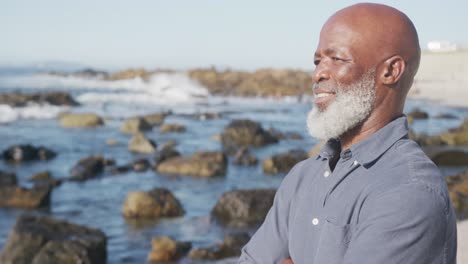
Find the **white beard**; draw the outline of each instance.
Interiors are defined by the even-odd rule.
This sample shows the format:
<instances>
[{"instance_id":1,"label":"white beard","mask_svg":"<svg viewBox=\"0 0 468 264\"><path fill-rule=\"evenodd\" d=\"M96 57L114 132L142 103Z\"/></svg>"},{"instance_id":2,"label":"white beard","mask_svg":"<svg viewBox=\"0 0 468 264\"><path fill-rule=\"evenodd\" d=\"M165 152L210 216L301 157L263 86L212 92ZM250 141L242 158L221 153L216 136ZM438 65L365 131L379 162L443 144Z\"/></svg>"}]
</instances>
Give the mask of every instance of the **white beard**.
<instances>
[{"instance_id":1,"label":"white beard","mask_svg":"<svg viewBox=\"0 0 468 264\"><path fill-rule=\"evenodd\" d=\"M375 101L375 89L374 70L370 70L361 77L356 83L349 85L339 85L328 90L336 91L334 99L328 107L322 111L314 104L313 109L308 113L307 123L308 131L311 136L321 140L328 140L333 138L337 139L345 133L358 126L369 116Z\"/></svg>"}]
</instances>

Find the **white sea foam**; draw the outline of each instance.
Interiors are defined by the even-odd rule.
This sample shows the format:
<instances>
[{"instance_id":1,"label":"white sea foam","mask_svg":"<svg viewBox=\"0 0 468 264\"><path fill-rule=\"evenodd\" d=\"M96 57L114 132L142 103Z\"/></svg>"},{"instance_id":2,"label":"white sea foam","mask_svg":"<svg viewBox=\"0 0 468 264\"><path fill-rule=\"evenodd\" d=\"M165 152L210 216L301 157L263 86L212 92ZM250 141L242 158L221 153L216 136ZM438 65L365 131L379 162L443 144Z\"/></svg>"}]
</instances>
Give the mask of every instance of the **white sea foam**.
<instances>
[{"instance_id":1,"label":"white sea foam","mask_svg":"<svg viewBox=\"0 0 468 264\"><path fill-rule=\"evenodd\" d=\"M55 106L47 104L42 105L34 104L29 104L24 107L13 107L6 105L0 104L0 123L7 123L22 119L48 119L55 118L60 112L67 111L70 107L59 106Z\"/></svg>"},{"instance_id":2,"label":"white sea foam","mask_svg":"<svg viewBox=\"0 0 468 264\"><path fill-rule=\"evenodd\" d=\"M112 102L110 103L142 104L173 105L183 103L189 104L202 101L210 96L209 92L202 86L185 75L180 73L176 74L170 74L160 73L152 76L148 82L145 82L140 79L117 81L107 82L109 81L100 81L100 85L97 86L101 91L96 91L84 93L77 97L78 101L83 104L92 103L99 103ZM103 88L111 90L113 92L102 92Z\"/></svg>"}]
</instances>

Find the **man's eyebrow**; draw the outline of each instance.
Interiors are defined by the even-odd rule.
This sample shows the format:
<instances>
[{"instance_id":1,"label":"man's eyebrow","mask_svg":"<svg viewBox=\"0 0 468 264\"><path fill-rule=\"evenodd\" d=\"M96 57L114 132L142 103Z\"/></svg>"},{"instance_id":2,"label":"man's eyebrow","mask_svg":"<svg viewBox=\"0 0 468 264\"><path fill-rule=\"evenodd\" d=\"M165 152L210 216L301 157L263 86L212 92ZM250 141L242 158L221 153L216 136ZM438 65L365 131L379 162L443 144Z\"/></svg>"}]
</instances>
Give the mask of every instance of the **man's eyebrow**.
<instances>
[{"instance_id":1,"label":"man's eyebrow","mask_svg":"<svg viewBox=\"0 0 468 264\"><path fill-rule=\"evenodd\" d=\"M337 52L336 49L332 48L328 48L324 50L323 53L323 54L328 55L333 54ZM322 54L318 51L316 51L314 55L316 57L320 57L321 55Z\"/></svg>"}]
</instances>

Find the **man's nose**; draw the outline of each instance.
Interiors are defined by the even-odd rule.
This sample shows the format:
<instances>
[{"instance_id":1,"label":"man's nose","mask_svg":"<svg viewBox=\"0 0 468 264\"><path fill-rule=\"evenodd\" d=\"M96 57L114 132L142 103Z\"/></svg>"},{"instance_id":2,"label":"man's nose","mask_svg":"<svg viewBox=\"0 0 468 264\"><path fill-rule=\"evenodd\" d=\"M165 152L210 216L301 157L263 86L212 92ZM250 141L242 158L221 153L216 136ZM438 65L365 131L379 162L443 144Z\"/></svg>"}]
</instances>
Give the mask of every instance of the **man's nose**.
<instances>
[{"instance_id":1,"label":"man's nose","mask_svg":"<svg viewBox=\"0 0 468 264\"><path fill-rule=\"evenodd\" d=\"M322 64L318 64L315 68L312 75L312 81L314 84L322 81L327 80L330 78L328 68L323 64L325 63L320 63Z\"/></svg>"}]
</instances>

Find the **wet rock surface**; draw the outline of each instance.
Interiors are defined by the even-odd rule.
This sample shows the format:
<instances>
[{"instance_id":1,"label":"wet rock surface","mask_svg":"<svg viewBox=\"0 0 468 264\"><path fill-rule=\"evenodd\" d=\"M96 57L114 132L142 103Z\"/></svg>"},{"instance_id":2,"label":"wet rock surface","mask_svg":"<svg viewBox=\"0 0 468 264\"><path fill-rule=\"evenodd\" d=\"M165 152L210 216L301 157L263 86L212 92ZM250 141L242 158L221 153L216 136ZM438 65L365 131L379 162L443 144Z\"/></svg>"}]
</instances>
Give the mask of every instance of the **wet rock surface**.
<instances>
[{"instance_id":1,"label":"wet rock surface","mask_svg":"<svg viewBox=\"0 0 468 264\"><path fill-rule=\"evenodd\" d=\"M100 126L104 125L104 120L99 116L95 114L91 113L76 113L78 114L66 113L68 114L64 114L59 118L59 122L62 127L69 128L91 128Z\"/></svg>"},{"instance_id":2,"label":"wet rock surface","mask_svg":"<svg viewBox=\"0 0 468 264\"><path fill-rule=\"evenodd\" d=\"M31 176L28 180L29 181L34 183L34 187L39 187L52 188L60 185L63 181L60 179L55 179L49 171L42 171Z\"/></svg>"},{"instance_id":3,"label":"wet rock surface","mask_svg":"<svg viewBox=\"0 0 468 264\"><path fill-rule=\"evenodd\" d=\"M178 199L168 190L164 188L156 188L148 192L140 191L130 192L127 196L122 207L122 214L127 218L147 218L156 219L162 217L172 217L181 216L184 214L184 210Z\"/></svg>"},{"instance_id":4,"label":"wet rock surface","mask_svg":"<svg viewBox=\"0 0 468 264\"><path fill-rule=\"evenodd\" d=\"M452 204L456 212L457 218L462 219L468 219L468 171L464 171L455 175L447 177L446 178L447 183Z\"/></svg>"},{"instance_id":5,"label":"wet rock surface","mask_svg":"<svg viewBox=\"0 0 468 264\"><path fill-rule=\"evenodd\" d=\"M226 258L231 257L240 256L242 247L249 241L250 237L247 233L240 233L234 234L226 235L223 241L217 245L212 247L192 249L189 254L189 257L193 260L217 260Z\"/></svg>"},{"instance_id":6,"label":"wet rock surface","mask_svg":"<svg viewBox=\"0 0 468 264\"><path fill-rule=\"evenodd\" d=\"M236 153L234 157L234 164L238 165L247 166L252 166L257 165L258 161L258 159L253 155L252 155L247 147L241 147Z\"/></svg>"},{"instance_id":7,"label":"wet rock surface","mask_svg":"<svg viewBox=\"0 0 468 264\"><path fill-rule=\"evenodd\" d=\"M458 150L445 150L447 151L442 151L432 156L431 158L436 165L441 166L468 166L468 153Z\"/></svg>"},{"instance_id":8,"label":"wet rock surface","mask_svg":"<svg viewBox=\"0 0 468 264\"><path fill-rule=\"evenodd\" d=\"M191 246L191 242L183 242L177 241L171 238L166 236L158 237L153 238L151 242L152 246L151 250L148 255L147 260L151 263L171 262L179 260L181 258L190 250Z\"/></svg>"},{"instance_id":9,"label":"wet rock surface","mask_svg":"<svg viewBox=\"0 0 468 264\"><path fill-rule=\"evenodd\" d=\"M8 186L0 186L0 207L9 207L31 209L35 208L46 207L50 205L50 197L51 189L46 186L30 188L27 188L16 185L12 185Z\"/></svg>"},{"instance_id":10,"label":"wet rock surface","mask_svg":"<svg viewBox=\"0 0 468 264\"><path fill-rule=\"evenodd\" d=\"M307 94L311 94L311 89L309 89L310 77L310 73L298 70L266 69L262 69L252 72L227 70L221 71L214 68L208 69L193 69L188 72L189 76L203 85L213 94L217 95L254 96L286 96Z\"/></svg>"},{"instance_id":11,"label":"wet rock surface","mask_svg":"<svg viewBox=\"0 0 468 264\"><path fill-rule=\"evenodd\" d=\"M169 124L169 123L167 124L163 124L160 128L160 132L163 133L167 133L172 132L181 133L186 131L186 127L184 125L173 123Z\"/></svg>"},{"instance_id":12,"label":"wet rock surface","mask_svg":"<svg viewBox=\"0 0 468 264\"><path fill-rule=\"evenodd\" d=\"M258 147L270 144L277 143L279 140L267 131L263 129L259 123L249 120L235 120L225 127L225 128L221 135L221 142L223 146L223 150L228 153L233 154L241 147L245 146L250 147Z\"/></svg>"},{"instance_id":13,"label":"wet rock surface","mask_svg":"<svg viewBox=\"0 0 468 264\"><path fill-rule=\"evenodd\" d=\"M154 157L155 164L155 168L157 171L157 166L161 163L172 158L179 157L181 156L181 154L171 146L164 146L166 147L162 147L161 150L157 151Z\"/></svg>"},{"instance_id":14,"label":"wet rock surface","mask_svg":"<svg viewBox=\"0 0 468 264\"><path fill-rule=\"evenodd\" d=\"M113 163L108 160L106 160L103 156L99 155L91 155L93 156L86 157L78 161L76 165L71 169L71 176L68 180L75 181L84 181L96 177L104 171L104 167Z\"/></svg>"},{"instance_id":15,"label":"wet rock surface","mask_svg":"<svg viewBox=\"0 0 468 264\"><path fill-rule=\"evenodd\" d=\"M308 153L303 150L295 149L284 153L278 154L266 159L262 162L263 172L270 174L274 174L282 172L288 172L293 166L299 162L308 158Z\"/></svg>"},{"instance_id":16,"label":"wet rock surface","mask_svg":"<svg viewBox=\"0 0 468 264\"><path fill-rule=\"evenodd\" d=\"M80 103L76 102L70 94L65 92L49 92L28 94L17 92L12 93L0 94L0 104L5 104L14 107L22 107L26 106L30 103L43 104L48 104L58 106L78 106Z\"/></svg>"},{"instance_id":17,"label":"wet rock surface","mask_svg":"<svg viewBox=\"0 0 468 264\"><path fill-rule=\"evenodd\" d=\"M146 154L154 153L156 151L157 145L153 140L147 138L144 134L138 132L133 135L128 145L128 149L133 152L139 153Z\"/></svg>"},{"instance_id":18,"label":"wet rock surface","mask_svg":"<svg viewBox=\"0 0 468 264\"><path fill-rule=\"evenodd\" d=\"M21 215L17 221L0 256L0 263L37 264L72 263L84 263L97 264L106 263L107 256L106 249L107 240L105 234L99 230L77 225L64 221L57 220L49 217L29 215Z\"/></svg>"},{"instance_id":19,"label":"wet rock surface","mask_svg":"<svg viewBox=\"0 0 468 264\"><path fill-rule=\"evenodd\" d=\"M56 157L56 152L47 148L41 146L37 147L32 145L26 144L24 145L16 145L12 146L7 149L2 153L3 159L9 162L14 162L16 163L42 160L43 161L52 159Z\"/></svg>"},{"instance_id":20,"label":"wet rock surface","mask_svg":"<svg viewBox=\"0 0 468 264\"><path fill-rule=\"evenodd\" d=\"M152 129L152 125L147 122L144 118L136 117L132 118L131 118L124 121L120 128L121 132L130 134L134 134L139 132L148 131Z\"/></svg>"},{"instance_id":21,"label":"wet rock surface","mask_svg":"<svg viewBox=\"0 0 468 264\"><path fill-rule=\"evenodd\" d=\"M260 223L264 220L268 211L272 205L276 190L274 189L252 189L250 190L237 190L224 193L217 202L211 213L218 220L225 225L234 226L241 226Z\"/></svg>"},{"instance_id":22,"label":"wet rock surface","mask_svg":"<svg viewBox=\"0 0 468 264\"><path fill-rule=\"evenodd\" d=\"M408 118L411 119L415 120L420 119L427 119L429 118L429 114L426 112L419 109L415 109L413 110L407 114Z\"/></svg>"},{"instance_id":23,"label":"wet rock surface","mask_svg":"<svg viewBox=\"0 0 468 264\"><path fill-rule=\"evenodd\" d=\"M0 187L11 186L13 186L17 184L17 178L15 173L11 172L0 171Z\"/></svg>"},{"instance_id":24,"label":"wet rock surface","mask_svg":"<svg viewBox=\"0 0 468 264\"><path fill-rule=\"evenodd\" d=\"M227 166L227 157L223 153L219 152L199 152L187 157L174 157L162 162L157 165L156 169L159 173L166 174L186 175L202 177L206 177L223 176L226 174Z\"/></svg>"}]
</instances>

